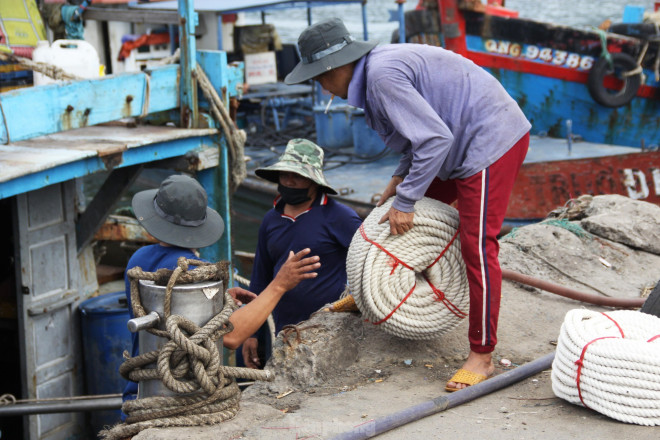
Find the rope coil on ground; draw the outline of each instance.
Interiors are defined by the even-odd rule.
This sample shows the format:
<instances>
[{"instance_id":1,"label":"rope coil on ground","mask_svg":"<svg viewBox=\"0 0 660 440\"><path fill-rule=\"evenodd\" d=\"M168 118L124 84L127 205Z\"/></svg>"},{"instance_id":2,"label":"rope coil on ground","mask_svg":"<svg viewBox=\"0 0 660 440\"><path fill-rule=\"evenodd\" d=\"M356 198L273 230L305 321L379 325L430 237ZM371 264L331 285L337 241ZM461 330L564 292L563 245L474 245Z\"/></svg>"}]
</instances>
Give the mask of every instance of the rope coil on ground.
<instances>
[{"instance_id":1,"label":"rope coil on ground","mask_svg":"<svg viewBox=\"0 0 660 440\"><path fill-rule=\"evenodd\" d=\"M415 204L414 227L403 235L390 235L390 223L377 224L391 206L393 199L374 209L353 237L347 256L347 271L350 290L360 311L366 319L381 326L388 333L408 339L432 339L456 327L467 314L469 300L467 277L458 236L459 216L455 209L441 202L426 197Z\"/></svg>"},{"instance_id":2,"label":"rope coil on ground","mask_svg":"<svg viewBox=\"0 0 660 440\"><path fill-rule=\"evenodd\" d=\"M268 371L222 366L220 350L217 345L218 339L234 329L228 317L238 308L226 289L228 278L228 262L213 264L195 260L188 260L182 257L174 271L162 269L154 273L144 272L138 267L128 270L131 286L131 299L134 315L138 317L147 314L141 304L138 289L139 280L149 280L161 285L167 285L163 307L166 330L148 329L150 333L167 339L162 348L126 360L120 367L120 374L131 381L160 380L171 391L186 395L169 397L150 397L124 402L122 409L128 417L126 422L100 432L100 436L107 440L117 440L132 436L145 429L159 427L208 425L231 419L239 410L240 391L235 379L242 378L253 380L273 380L273 375ZM222 280L225 289L223 310L201 327L184 317L170 314L172 290L176 284L201 282L210 280ZM189 266L198 266L190 271Z\"/></svg>"},{"instance_id":3,"label":"rope coil on ground","mask_svg":"<svg viewBox=\"0 0 660 440\"><path fill-rule=\"evenodd\" d=\"M555 395L577 405L582 405L619 421L649 426L660 425L660 318L636 311L616 311L604 313L580 309L568 311L562 325L552 368L552 387Z\"/></svg>"}]
</instances>

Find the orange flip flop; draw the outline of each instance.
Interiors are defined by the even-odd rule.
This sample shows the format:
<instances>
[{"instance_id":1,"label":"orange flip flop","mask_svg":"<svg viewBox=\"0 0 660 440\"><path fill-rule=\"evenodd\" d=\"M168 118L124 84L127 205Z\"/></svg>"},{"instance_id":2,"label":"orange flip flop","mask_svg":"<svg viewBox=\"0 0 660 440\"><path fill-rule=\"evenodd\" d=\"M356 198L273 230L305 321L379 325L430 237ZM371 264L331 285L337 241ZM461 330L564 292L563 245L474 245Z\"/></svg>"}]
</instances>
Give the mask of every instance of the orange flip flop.
<instances>
[{"instance_id":1,"label":"orange flip flop","mask_svg":"<svg viewBox=\"0 0 660 440\"><path fill-rule=\"evenodd\" d=\"M469 386L475 385L489 378L485 375L476 373L463 369L459 369L454 375L447 383L452 382L465 384ZM451 392L459 391L460 388L453 387L449 387L448 384L445 388L446 391Z\"/></svg>"}]
</instances>

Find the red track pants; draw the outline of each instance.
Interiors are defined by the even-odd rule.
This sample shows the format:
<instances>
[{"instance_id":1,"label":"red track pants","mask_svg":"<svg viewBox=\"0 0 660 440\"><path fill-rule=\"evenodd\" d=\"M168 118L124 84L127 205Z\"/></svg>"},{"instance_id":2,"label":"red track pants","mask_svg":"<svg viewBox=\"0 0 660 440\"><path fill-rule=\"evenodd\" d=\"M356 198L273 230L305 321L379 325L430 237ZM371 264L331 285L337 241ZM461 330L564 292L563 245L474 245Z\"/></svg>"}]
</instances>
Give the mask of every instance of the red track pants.
<instances>
[{"instance_id":1,"label":"red track pants","mask_svg":"<svg viewBox=\"0 0 660 440\"><path fill-rule=\"evenodd\" d=\"M497 330L501 293L502 276L498 258L499 244L497 238L503 223L510 195L519 170L527 153L529 145L529 133L520 139L504 156L487 168L468 178L447 180L434 179L425 196L450 204L457 200L460 222L461 251L466 266L470 294L469 327L468 335L471 350L478 353L488 353L493 351L497 341Z\"/></svg>"}]
</instances>

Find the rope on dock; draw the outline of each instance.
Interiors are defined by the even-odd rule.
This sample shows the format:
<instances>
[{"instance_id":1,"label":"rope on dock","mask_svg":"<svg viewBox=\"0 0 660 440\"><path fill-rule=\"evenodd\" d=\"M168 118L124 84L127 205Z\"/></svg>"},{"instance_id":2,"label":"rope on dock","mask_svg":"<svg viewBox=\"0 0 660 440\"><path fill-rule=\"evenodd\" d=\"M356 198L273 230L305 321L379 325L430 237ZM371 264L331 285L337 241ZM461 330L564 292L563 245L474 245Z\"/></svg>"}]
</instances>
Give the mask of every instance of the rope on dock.
<instances>
[{"instance_id":1,"label":"rope on dock","mask_svg":"<svg viewBox=\"0 0 660 440\"><path fill-rule=\"evenodd\" d=\"M390 235L390 223L377 224L389 209L394 198L374 209L354 236L348 252L347 261L348 284L358 307L366 319L380 326L388 333L408 339L432 339L456 327L467 314L469 300L467 276L458 238L459 216L455 209L441 202L426 197L415 204L414 227L403 235Z\"/></svg>"},{"instance_id":2,"label":"rope on dock","mask_svg":"<svg viewBox=\"0 0 660 440\"><path fill-rule=\"evenodd\" d=\"M122 410L128 417L125 423L118 424L99 433L100 437L107 440L117 440L132 436L145 429L159 427L211 425L233 418L239 410L240 391L235 378L243 378L251 380L273 380L273 375L270 371L222 366L222 355L216 344L219 338L233 330L229 317L238 308L226 289L228 278L228 262L214 264L180 257L176 270L161 269L153 273L143 271L138 266L126 272L130 280L132 309L135 317L145 316L146 312L140 302L138 287L140 280L149 280L161 285L167 285L163 306L166 330L148 329L150 333L168 340L161 348L126 360L120 367L120 374L130 381L161 380L168 389L184 396L160 397L148 397L124 402ZM201 282L222 279L225 290L223 310L201 327L182 316L171 314L172 290L176 284ZM150 368L149 364L155 364L157 368ZM192 271L189 266L197 266Z\"/></svg>"},{"instance_id":3,"label":"rope on dock","mask_svg":"<svg viewBox=\"0 0 660 440\"><path fill-rule=\"evenodd\" d=\"M552 369L552 387L555 395L571 403L589 408L619 421L648 426L660 425L660 328L660 318L636 311L616 311L604 313L581 309L568 311L561 328Z\"/></svg>"},{"instance_id":4,"label":"rope on dock","mask_svg":"<svg viewBox=\"0 0 660 440\"><path fill-rule=\"evenodd\" d=\"M42 74L56 80L79 80L83 78L68 72L54 65L42 62L36 62L26 58L15 55L10 53L0 52L0 61L19 65L28 69Z\"/></svg>"}]
</instances>

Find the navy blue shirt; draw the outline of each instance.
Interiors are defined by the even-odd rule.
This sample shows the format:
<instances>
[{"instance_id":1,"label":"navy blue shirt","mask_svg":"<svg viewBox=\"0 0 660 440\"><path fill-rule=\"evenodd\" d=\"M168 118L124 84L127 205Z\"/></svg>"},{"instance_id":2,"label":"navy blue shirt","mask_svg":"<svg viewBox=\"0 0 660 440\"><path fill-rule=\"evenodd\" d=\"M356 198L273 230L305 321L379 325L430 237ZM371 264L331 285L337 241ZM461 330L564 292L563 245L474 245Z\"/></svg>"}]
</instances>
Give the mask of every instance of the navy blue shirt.
<instances>
[{"instance_id":1,"label":"navy blue shirt","mask_svg":"<svg viewBox=\"0 0 660 440\"><path fill-rule=\"evenodd\" d=\"M283 214L284 202L276 198L274 208L266 214L260 227L257 247L251 279L250 290L257 294L261 293L273 279L288 257L290 251L297 252L306 248L311 248L311 256L319 256L321 264L316 278L304 280L285 294L274 309L273 314L277 334L285 325L296 324L307 319L310 315L324 305L337 300L344 289L347 280L346 269L346 255L352 238L362 221L354 210L330 198L324 193L320 192L310 208L295 218Z\"/></svg>"},{"instance_id":2,"label":"navy blue shirt","mask_svg":"<svg viewBox=\"0 0 660 440\"><path fill-rule=\"evenodd\" d=\"M130 294L130 283L126 273L130 268L139 267L146 272L155 272L161 268L174 270L177 266L178 257L184 257L188 259L195 259L203 261L198 257L189 249L171 246L171 247L156 244L142 247L133 254L127 265L125 275L125 290L128 301L128 307L131 318L134 318ZM124 400L136 397L128 395L137 394L137 383L129 381L124 391ZM139 354L138 333L132 333L132 347L131 356L134 357Z\"/></svg>"}]
</instances>

